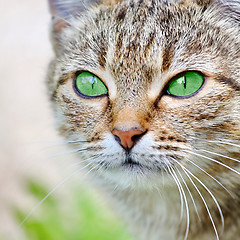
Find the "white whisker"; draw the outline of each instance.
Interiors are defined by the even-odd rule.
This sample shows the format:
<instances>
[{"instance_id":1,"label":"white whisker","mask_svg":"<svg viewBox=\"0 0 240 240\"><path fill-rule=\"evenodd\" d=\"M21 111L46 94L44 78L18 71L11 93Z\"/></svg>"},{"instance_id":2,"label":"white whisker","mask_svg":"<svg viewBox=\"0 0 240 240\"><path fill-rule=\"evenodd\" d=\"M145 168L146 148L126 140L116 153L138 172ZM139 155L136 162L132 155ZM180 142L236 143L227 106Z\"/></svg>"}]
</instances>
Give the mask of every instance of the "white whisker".
<instances>
[{"instance_id":1,"label":"white whisker","mask_svg":"<svg viewBox=\"0 0 240 240\"><path fill-rule=\"evenodd\" d=\"M223 189L229 193L232 198L235 198L227 188L219 181L206 171L202 168L189 159L188 158L188 162L189 162L195 166L211 178L220 185Z\"/></svg>"},{"instance_id":2,"label":"white whisker","mask_svg":"<svg viewBox=\"0 0 240 240\"><path fill-rule=\"evenodd\" d=\"M223 141L233 143L237 143L240 141L238 140L231 139L219 138L214 139L216 140ZM239 116L240 116L240 115L239 114Z\"/></svg>"},{"instance_id":3,"label":"white whisker","mask_svg":"<svg viewBox=\"0 0 240 240\"><path fill-rule=\"evenodd\" d=\"M240 172L239 172L236 170L221 162L217 160L206 156L201 154L196 153L191 151L186 150L182 150L187 152L195 155L209 160L223 166L228 169L239 175L240 175Z\"/></svg>"},{"instance_id":4,"label":"white whisker","mask_svg":"<svg viewBox=\"0 0 240 240\"><path fill-rule=\"evenodd\" d=\"M239 148L240 148L240 145L239 144L235 144L231 142L224 141L220 140L204 140L207 142L215 143L228 145L233 146ZM201 141L203 141L202 139Z\"/></svg>"},{"instance_id":5,"label":"white whisker","mask_svg":"<svg viewBox=\"0 0 240 240\"><path fill-rule=\"evenodd\" d=\"M194 149L197 151L201 151L209 153L215 155L228 159L232 160L236 162L239 162L240 164L240 160L234 158L221 154L217 153L202 149Z\"/></svg>"},{"instance_id":6,"label":"white whisker","mask_svg":"<svg viewBox=\"0 0 240 240\"><path fill-rule=\"evenodd\" d=\"M83 175L83 177L86 177L88 174L101 165L100 163L91 168L88 172Z\"/></svg>"},{"instance_id":7,"label":"white whisker","mask_svg":"<svg viewBox=\"0 0 240 240\"><path fill-rule=\"evenodd\" d=\"M187 190L189 194L195 209L197 215L200 221L201 221L201 219L196 205L195 201L189 188L181 173L177 167L176 169L178 172Z\"/></svg>"},{"instance_id":8,"label":"white whisker","mask_svg":"<svg viewBox=\"0 0 240 240\"><path fill-rule=\"evenodd\" d=\"M83 149L79 148L73 149L65 151L55 154L54 154L47 158L47 160L53 159L53 158L69 154L82 152L85 151L89 151L94 149L93 147L90 147L86 148L81 148Z\"/></svg>"},{"instance_id":9,"label":"white whisker","mask_svg":"<svg viewBox=\"0 0 240 240\"><path fill-rule=\"evenodd\" d=\"M236 147L240 148L240 145L231 143L230 142L222 141L214 141L208 140L208 142L213 142L217 143L224 144Z\"/></svg>"},{"instance_id":10,"label":"white whisker","mask_svg":"<svg viewBox=\"0 0 240 240\"><path fill-rule=\"evenodd\" d=\"M70 144L86 143L89 143L89 141L85 140L78 140L74 141L56 141L42 142L42 144L46 145L48 145L42 148L43 150L55 147L57 147L61 146L66 145L66 146Z\"/></svg>"},{"instance_id":11,"label":"white whisker","mask_svg":"<svg viewBox=\"0 0 240 240\"><path fill-rule=\"evenodd\" d=\"M72 173L72 174L67 177L62 181L55 186L40 202L38 202L37 206L36 204L23 220L20 224L21 227L37 209L41 206L44 201L58 189L64 184L69 181L72 177L76 175L80 172L86 168L93 163L91 162L89 163L83 167L79 169L78 169Z\"/></svg>"},{"instance_id":12,"label":"white whisker","mask_svg":"<svg viewBox=\"0 0 240 240\"><path fill-rule=\"evenodd\" d=\"M181 183L180 180L179 180L177 175L173 168L174 167L169 167L175 177L176 181L178 182L179 186L181 189L183 196L185 204L186 210L187 221L186 226L186 230L184 240L186 240L188 236L189 232L190 220L189 211L188 202L186 196L186 195L183 188Z\"/></svg>"},{"instance_id":13,"label":"white whisker","mask_svg":"<svg viewBox=\"0 0 240 240\"><path fill-rule=\"evenodd\" d=\"M222 226L222 231L223 233L224 225L224 219L222 211L220 206L217 200L213 194L205 184L197 177L190 171L185 167L182 164L178 163L180 162L174 161L177 162L182 168L183 169L189 173L193 178L199 182L210 195L215 203L217 207L221 218ZM214 225L215 227L215 224Z\"/></svg>"},{"instance_id":14,"label":"white whisker","mask_svg":"<svg viewBox=\"0 0 240 240\"><path fill-rule=\"evenodd\" d=\"M169 174L171 175L175 182L177 186L179 192L181 205L180 219L184 218L183 217L183 195L182 190L179 184L179 183L176 178L171 171L169 166L167 166Z\"/></svg>"},{"instance_id":15,"label":"white whisker","mask_svg":"<svg viewBox=\"0 0 240 240\"><path fill-rule=\"evenodd\" d=\"M190 173L188 174L189 171L180 163L174 159L175 162L180 165L182 169L191 182L201 198L204 204L206 209L211 222L213 226L214 230L217 240L219 240L219 236L217 231L216 226L210 211L205 199L204 198L200 191L192 179L189 175ZM199 180L197 179L196 179L197 181Z\"/></svg>"},{"instance_id":16,"label":"white whisker","mask_svg":"<svg viewBox=\"0 0 240 240\"><path fill-rule=\"evenodd\" d=\"M79 161L79 160L69 166L71 167L75 167L79 165L79 164L83 164L82 163L91 161L92 159L96 160L102 156L102 154L96 154L86 159L82 160Z\"/></svg>"}]
</instances>

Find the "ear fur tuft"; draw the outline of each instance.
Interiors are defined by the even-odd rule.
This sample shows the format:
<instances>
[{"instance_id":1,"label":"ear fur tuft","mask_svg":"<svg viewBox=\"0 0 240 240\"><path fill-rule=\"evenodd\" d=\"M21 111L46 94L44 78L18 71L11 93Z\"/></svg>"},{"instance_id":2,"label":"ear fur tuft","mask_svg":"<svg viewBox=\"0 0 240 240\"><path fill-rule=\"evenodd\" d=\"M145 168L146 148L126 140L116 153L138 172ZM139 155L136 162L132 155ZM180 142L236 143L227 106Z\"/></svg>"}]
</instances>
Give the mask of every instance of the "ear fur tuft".
<instances>
[{"instance_id":1,"label":"ear fur tuft","mask_svg":"<svg viewBox=\"0 0 240 240\"><path fill-rule=\"evenodd\" d=\"M74 16L79 16L84 13L84 12L93 5L99 4L100 0L48 0L50 9L50 11L53 17L52 22L52 33L53 41L57 43L58 39L58 34L62 32L63 29L69 26L69 19Z\"/></svg>"},{"instance_id":2,"label":"ear fur tuft","mask_svg":"<svg viewBox=\"0 0 240 240\"><path fill-rule=\"evenodd\" d=\"M228 17L232 19L239 25L240 25L240 0L219 0L217 1L220 6L220 7L224 9L224 14L228 16Z\"/></svg>"},{"instance_id":3,"label":"ear fur tuft","mask_svg":"<svg viewBox=\"0 0 240 240\"><path fill-rule=\"evenodd\" d=\"M53 16L63 18L65 19L75 15L79 15L92 5L98 4L101 1L99 0L49 0L49 2L50 10Z\"/></svg>"}]
</instances>

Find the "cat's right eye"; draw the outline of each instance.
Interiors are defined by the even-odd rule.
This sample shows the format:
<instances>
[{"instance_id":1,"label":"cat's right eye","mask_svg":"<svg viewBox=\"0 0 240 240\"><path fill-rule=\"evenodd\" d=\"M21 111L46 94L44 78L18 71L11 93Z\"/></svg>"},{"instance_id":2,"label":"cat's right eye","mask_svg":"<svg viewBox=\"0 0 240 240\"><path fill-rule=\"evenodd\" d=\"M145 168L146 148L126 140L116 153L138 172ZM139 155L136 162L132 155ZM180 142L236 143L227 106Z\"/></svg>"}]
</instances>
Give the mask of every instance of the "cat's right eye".
<instances>
[{"instance_id":1,"label":"cat's right eye","mask_svg":"<svg viewBox=\"0 0 240 240\"><path fill-rule=\"evenodd\" d=\"M188 72L184 72L179 75L178 75L172 80L168 86L167 91L168 94L172 96L177 97L185 98L190 97L196 93L200 90L204 82L204 78L202 74L202 73L195 71L186 71Z\"/></svg>"},{"instance_id":2,"label":"cat's right eye","mask_svg":"<svg viewBox=\"0 0 240 240\"><path fill-rule=\"evenodd\" d=\"M89 72L82 72L78 74L75 80L75 88L77 91L77 92L86 97L97 97L102 95L106 95L108 91L107 88L103 82L95 75Z\"/></svg>"}]
</instances>

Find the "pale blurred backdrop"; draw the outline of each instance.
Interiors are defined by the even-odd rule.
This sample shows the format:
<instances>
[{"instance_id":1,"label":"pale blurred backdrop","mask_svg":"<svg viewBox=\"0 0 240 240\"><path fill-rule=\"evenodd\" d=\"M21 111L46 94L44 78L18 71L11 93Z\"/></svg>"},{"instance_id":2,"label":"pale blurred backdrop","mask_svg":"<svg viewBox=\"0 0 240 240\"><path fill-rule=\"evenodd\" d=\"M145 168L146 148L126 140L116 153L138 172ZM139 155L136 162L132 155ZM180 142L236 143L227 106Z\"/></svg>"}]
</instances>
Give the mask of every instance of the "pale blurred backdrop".
<instances>
[{"instance_id":1,"label":"pale blurred backdrop","mask_svg":"<svg viewBox=\"0 0 240 240\"><path fill-rule=\"evenodd\" d=\"M48 150L48 147L60 141L59 140L53 128L53 121L47 96L47 90L45 86L45 79L47 66L52 56L51 46L50 46L48 34L50 18L48 11L47 0L36 1L28 0L10 0L8 1L0 0L1 4L0 25L0 103L0 239L24 239L23 232L13 216L12 210L16 205L29 211L36 203L31 198L25 190L25 180L32 176L33 178L42 179L44 183L49 183L49 188L53 187L62 177L56 168L56 160L51 161L51 154Z\"/></svg>"},{"instance_id":2,"label":"pale blurred backdrop","mask_svg":"<svg viewBox=\"0 0 240 240\"><path fill-rule=\"evenodd\" d=\"M89 187L88 181L81 178L85 174L81 172L59 187L42 205L35 209L36 205L52 190L78 168L82 168L78 165L79 159L72 160L74 154L69 153L62 138L56 132L50 104L48 100L47 89L45 82L48 65L53 55L49 39L49 25L51 18L48 9L47 0L36 1L28 0L0 0L1 11L0 18L0 129L0 240L109 240L131 240L122 225L106 207L107 202L102 199L103 194L99 195ZM33 210L35 211L21 227L19 222Z\"/></svg>"}]
</instances>

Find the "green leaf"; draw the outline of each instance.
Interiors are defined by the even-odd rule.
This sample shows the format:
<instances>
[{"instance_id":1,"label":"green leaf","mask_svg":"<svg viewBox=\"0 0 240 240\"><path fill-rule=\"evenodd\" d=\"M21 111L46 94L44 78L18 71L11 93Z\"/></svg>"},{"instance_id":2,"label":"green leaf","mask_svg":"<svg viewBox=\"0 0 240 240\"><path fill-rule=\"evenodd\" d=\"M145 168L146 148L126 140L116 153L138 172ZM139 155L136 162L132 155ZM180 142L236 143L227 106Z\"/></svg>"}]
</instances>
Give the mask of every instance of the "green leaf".
<instances>
[{"instance_id":1,"label":"green leaf","mask_svg":"<svg viewBox=\"0 0 240 240\"><path fill-rule=\"evenodd\" d=\"M75 189L71 194L71 202L67 201L64 202L55 197L51 198L52 197L47 198L22 226L22 228L26 236L26 240L67 240L113 240L131 240L130 236L127 233L122 223L117 219L114 216L98 197L92 192L84 188L78 188L78 190ZM27 183L27 188L30 194L34 196L38 203L50 190L36 182L31 181ZM28 213L20 209L15 210L15 215L20 223Z\"/></svg>"}]
</instances>

